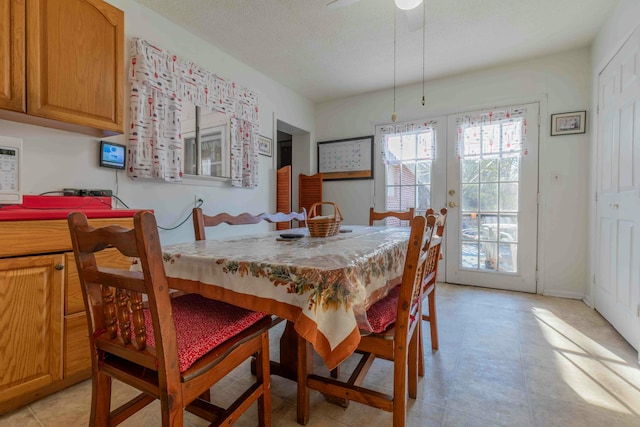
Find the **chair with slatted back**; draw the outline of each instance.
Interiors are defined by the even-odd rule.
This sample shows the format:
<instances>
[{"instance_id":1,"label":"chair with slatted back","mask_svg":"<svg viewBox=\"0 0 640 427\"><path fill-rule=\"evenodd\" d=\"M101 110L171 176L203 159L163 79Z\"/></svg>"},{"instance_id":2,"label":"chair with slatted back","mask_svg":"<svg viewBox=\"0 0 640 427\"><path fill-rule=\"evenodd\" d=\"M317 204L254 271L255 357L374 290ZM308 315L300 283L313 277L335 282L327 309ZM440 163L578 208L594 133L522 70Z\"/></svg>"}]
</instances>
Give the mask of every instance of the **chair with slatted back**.
<instances>
[{"instance_id":1,"label":"chair with slatted back","mask_svg":"<svg viewBox=\"0 0 640 427\"><path fill-rule=\"evenodd\" d=\"M395 218L401 221L407 221L409 226L411 227L414 216L414 208L411 208L407 211L393 211L377 212L372 208L370 208L369 226L374 226L374 221L378 221L383 220L387 218Z\"/></svg>"},{"instance_id":2,"label":"chair with slatted back","mask_svg":"<svg viewBox=\"0 0 640 427\"><path fill-rule=\"evenodd\" d=\"M248 213L244 213L237 215L233 215L226 213L221 213L211 216L204 214L201 208L193 208L193 219L195 238L197 240L206 240L206 227L213 227L225 223L229 225L240 225L257 224L263 221L274 223L290 222L294 220L301 222L306 221L306 209L299 213L295 212L286 213L278 212L273 214L265 213L257 215L252 215Z\"/></svg>"},{"instance_id":3,"label":"chair with slatted back","mask_svg":"<svg viewBox=\"0 0 640 427\"><path fill-rule=\"evenodd\" d=\"M414 215L414 208L411 208L407 211L390 211L380 212L374 211L374 209L370 207L369 224L371 226L373 226L375 221L379 221L384 220L388 218L394 218L398 220L400 225L400 221L406 221L410 227L413 221ZM339 374L339 366L331 371L331 375L333 378L337 378Z\"/></svg>"},{"instance_id":4,"label":"chair with slatted back","mask_svg":"<svg viewBox=\"0 0 640 427\"><path fill-rule=\"evenodd\" d=\"M350 400L388 411L393 412L393 427L405 426L407 403L407 392L411 398L417 397L418 339L422 298L421 293L422 276L429 251L432 232L435 220L433 216L429 218L418 216L413 219L401 284L389 292L387 296L373 305L367 312L367 317L373 330L372 334L362 335L356 351L364 355L347 381L342 381L332 378L309 374L311 367L308 344L299 344L298 349L298 379L299 395L298 421L304 423L309 419L309 400L305 385L322 393L336 398ZM362 387L365 375L376 357L393 361L393 395Z\"/></svg>"},{"instance_id":5,"label":"chair with slatted back","mask_svg":"<svg viewBox=\"0 0 640 427\"><path fill-rule=\"evenodd\" d=\"M84 213L70 213L68 220L80 282L87 311L93 376L90 426L115 426L155 400L160 399L162 426L183 426L185 409L215 425L232 424L253 402L258 401L258 425L271 426L271 411L268 328L271 323L269 316L191 294L170 299L156 222L152 212L136 212L133 229L113 225L100 228L91 228ZM256 380L226 409L213 405L208 398L212 386L252 355L256 355L258 362ZM137 258L139 272L98 266L95 253L108 247L116 247L124 256ZM140 390L141 394L115 410L111 410L111 395L112 379L117 379Z\"/></svg>"},{"instance_id":6,"label":"chair with slatted back","mask_svg":"<svg viewBox=\"0 0 640 427\"><path fill-rule=\"evenodd\" d=\"M435 217L435 227L433 241L429 252L424 274L422 296L423 300L428 298L428 314L422 314L422 320L429 321L432 350L438 350L437 312L436 311L436 294L435 290L438 273L438 269L439 263L442 258L442 243L444 236L447 214L447 208L442 208L439 214L435 214L434 210L430 208L426 211L427 217ZM423 334L421 332L420 337L420 342L419 375L424 376Z\"/></svg>"}]
</instances>

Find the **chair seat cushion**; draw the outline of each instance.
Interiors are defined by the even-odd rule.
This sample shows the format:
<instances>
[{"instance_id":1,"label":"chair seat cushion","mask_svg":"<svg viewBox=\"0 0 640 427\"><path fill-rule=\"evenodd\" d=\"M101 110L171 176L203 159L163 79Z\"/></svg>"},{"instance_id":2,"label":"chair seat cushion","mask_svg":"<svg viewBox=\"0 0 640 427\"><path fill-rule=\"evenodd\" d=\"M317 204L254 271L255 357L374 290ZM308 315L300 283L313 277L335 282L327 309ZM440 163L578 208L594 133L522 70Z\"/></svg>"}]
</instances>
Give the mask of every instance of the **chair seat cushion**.
<instances>
[{"instance_id":1,"label":"chair seat cushion","mask_svg":"<svg viewBox=\"0 0 640 427\"><path fill-rule=\"evenodd\" d=\"M386 297L378 301L367 310L367 317L373 332L376 333L382 333L390 326L396 322L397 316L397 308L400 291L400 286L396 286L390 291Z\"/></svg>"},{"instance_id":2,"label":"chair seat cushion","mask_svg":"<svg viewBox=\"0 0 640 427\"><path fill-rule=\"evenodd\" d=\"M219 345L243 331L264 317L265 313L251 311L219 301L208 299L196 294L188 294L172 299L172 308L179 358L180 372L184 372L197 360ZM155 347L155 340L150 312L145 308L145 323L147 330L147 345Z\"/></svg>"}]
</instances>

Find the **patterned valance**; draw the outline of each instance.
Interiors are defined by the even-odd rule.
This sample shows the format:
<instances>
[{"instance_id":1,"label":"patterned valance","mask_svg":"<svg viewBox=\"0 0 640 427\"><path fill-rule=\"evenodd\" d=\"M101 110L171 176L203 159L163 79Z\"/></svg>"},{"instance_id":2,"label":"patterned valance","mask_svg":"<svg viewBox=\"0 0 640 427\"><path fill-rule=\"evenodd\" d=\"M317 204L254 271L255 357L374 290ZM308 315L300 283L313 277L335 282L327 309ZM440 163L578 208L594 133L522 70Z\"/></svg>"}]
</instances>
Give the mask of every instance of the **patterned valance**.
<instances>
[{"instance_id":1,"label":"patterned valance","mask_svg":"<svg viewBox=\"0 0 640 427\"><path fill-rule=\"evenodd\" d=\"M522 156L528 154L526 108L521 106L464 114L457 117L457 139L456 152L458 159L471 157L482 158L513 156Z\"/></svg>"},{"instance_id":2,"label":"patterned valance","mask_svg":"<svg viewBox=\"0 0 640 427\"><path fill-rule=\"evenodd\" d=\"M433 160L435 157L435 142L434 127L437 121L431 120L429 121L414 121L382 125L376 126L376 134L382 135L382 158L385 164L392 164L401 160L398 154L403 151L403 144L410 144L412 152L421 159Z\"/></svg>"},{"instance_id":3,"label":"patterned valance","mask_svg":"<svg viewBox=\"0 0 640 427\"><path fill-rule=\"evenodd\" d=\"M156 179L173 182L182 180L183 139L181 133L181 122L182 102L187 101L201 108L226 114L230 117L231 131L231 184L235 187L256 187L258 183L258 137L259 133L258 102L255 92L214 74L191 62L138 38L133 38L131 46L131 61L129 75L131 86L131 122L128 146L129 176Z\"/></svg>"}]
</instances>

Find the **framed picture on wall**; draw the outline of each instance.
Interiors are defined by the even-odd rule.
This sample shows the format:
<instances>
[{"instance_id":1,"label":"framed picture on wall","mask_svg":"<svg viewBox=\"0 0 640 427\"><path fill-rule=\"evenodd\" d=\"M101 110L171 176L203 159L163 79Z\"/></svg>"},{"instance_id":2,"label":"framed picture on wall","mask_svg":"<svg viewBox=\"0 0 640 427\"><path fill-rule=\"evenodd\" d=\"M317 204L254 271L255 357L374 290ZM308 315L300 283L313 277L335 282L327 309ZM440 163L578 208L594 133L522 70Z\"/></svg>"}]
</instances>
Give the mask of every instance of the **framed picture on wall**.
<instances>
[{"instance_id":1,"label":"framed picture on wall","mask_svg":"<svg viewBox=\"0 0 640 427\"><path fill-rule=\"evenodd\" d=\"M579 112L574 112L554 114L551 115L551 136L573 134L585 133L586 129L586 111L577 111Z\"/></svg>"},{"instance_id":2,"label":"framed picture on wall","mask_svg":"<svg viewBox=\"0 0 640 427\"><path fill-rule=\"evenodd\" d=\"M373 148L374 136L367 136L330 141L317 142L318 156L318 172L323 174L323 180L369 179L373 179Z\"/></svg>"},{"instance_id":3,"label":"framed picture on wall","mask_svg":"<svg viewBox=\"0 0 640 427\"><path fill-rule=\"evenodd\" d=\"M261 135L259 135L258 142L258 150L259 154L270 157L272 156L273 144L272 139Z\"/></svg>"}]
</instances>

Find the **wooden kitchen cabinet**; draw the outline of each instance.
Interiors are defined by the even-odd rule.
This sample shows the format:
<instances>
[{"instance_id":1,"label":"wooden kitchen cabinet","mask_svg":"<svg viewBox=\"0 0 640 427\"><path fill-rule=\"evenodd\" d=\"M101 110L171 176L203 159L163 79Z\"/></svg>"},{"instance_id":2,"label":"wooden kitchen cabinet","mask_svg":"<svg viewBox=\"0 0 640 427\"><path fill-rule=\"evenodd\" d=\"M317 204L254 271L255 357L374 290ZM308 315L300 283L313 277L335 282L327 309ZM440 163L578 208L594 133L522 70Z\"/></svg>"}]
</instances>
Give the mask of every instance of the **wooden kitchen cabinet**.
<instances>
[{"instance_id":1,"label":"wooden kitchen cabinet","mask_svg":"<svg viewBox=\"0 0 640 427\"><path fill-rule=\"evenodd\" d=\"M0 62L0 108L26 113L26 90L25 57L26 53L25 42L25 0L0 0L0 58L3 58Z\"/></svg>"},{"instance_id":2,"label":"wooden kitchen cabinet","mask_svg":"<svg viewBox=\"0 0 640 427\"><path fill-rule=\"evenodd\" d=\"M0 394L0 415L25 405L32 401L91 377L91 365L86 314L66 220L36 220L32 221L0 221L0 287ZM98 253L98 264L110 267L127 267L131 261L112 248ZM133 218L115 218L89 219L90 224L96 227L115 224L133 228Z\"/></svg>"},{"instance_id":3,"label":"wooden kitchen cabinet","mask_svg":"<svg viewBox=\"0 0 640 427\"><path fill-rule=\"evenodd\" d=\"M0 259L0 328L2 332L0 336L0 394L2 402L16 400L22 396L32 394L62 379L62 293L64 258L62 254Z\"/></svg>"},{"instance_id":4,"label":"wooden kitchen cabinet","mask_svg":"<svg viewBox=\"0 0 640 427\"><path fill-rule=\"evenodd\" d=\"M123 133L124 77L124 12L101 0L0 0L0 36L0 55L11 60L2 62L0 70L0 108L6 109L0 114L1 118L100 136Z\"/></svg>"}]
</instances>

